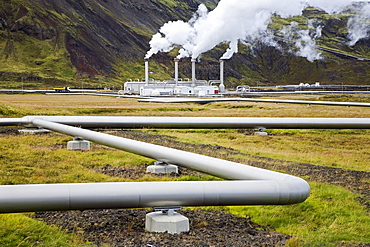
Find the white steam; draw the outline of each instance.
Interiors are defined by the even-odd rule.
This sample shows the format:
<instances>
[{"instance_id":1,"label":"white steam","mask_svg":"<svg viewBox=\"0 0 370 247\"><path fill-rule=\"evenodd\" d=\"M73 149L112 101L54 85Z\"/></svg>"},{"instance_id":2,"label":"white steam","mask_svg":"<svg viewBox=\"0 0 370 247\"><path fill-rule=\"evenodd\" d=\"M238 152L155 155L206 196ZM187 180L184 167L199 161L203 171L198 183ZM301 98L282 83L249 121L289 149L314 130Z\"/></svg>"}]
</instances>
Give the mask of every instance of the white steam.
<instances>
[{"instance_id":1,"label":"white steam","mask_svg":"<svg viewBox=\"0 0 370 247\"><path fill-rule=\"evenodd\" d=\"M148 58L155 54L159 52L168 52L174 48L174 45L185 46L188 41L192 39L194 35L193 30L190 24L182 21L177 21L175 22L169 22L165 24L160 28L159 32L154 35L149 43L151 48L147 53L146 58Z\"/></svg>"},{"instance_id":2,"label":"white steam","mask_svg":"<svg viewBox=\"0 0 370 247\"><path fill-rule=\"evenodd\" d=\"M342 11L348 6L352 4L353 0L332 0L328 1L318 0L260 0L256 1L238 0L220 0L217 7L209 13L203 4L199 5L198 10L191 20L187 22L181 21L172 21L167 23L162 26L157 34L153 35L152 39L150 43L151 48L146 55L146 59L159 52L167 52L178 46L179 50L178 58L189 57L196 59L203 53L212 49L216 46L222 43L227 43L229 46L223 55L221 59L228 59L238 52L238 43L241 42L253 47L257 42L280 48L276 37L268 27L271 21L272 15L278 15L284 18L301 15L304 8L309 6L318 8L323 10L330 14ZM316 48L316 39L321 37L321 31L322 27L318 25L314 26L312 21L309 21L305 29L300 29L297 23L292 23L281 30L277 32L279 37L283 34L284 40L288 40L292 46L290 51L299 56L306 57L310 62L322 58L321 54ZM349 37L354 43L358 41L366 28L365 36L370 30L369 26L370 6L360 13L363 15L362 19L351 19L352 23L349 28ZM360 21L364 26L357 25Z\"/></svg>"},{"instance_id":3,"label":"white steam","mask_svg":"<svg viewBox=\"0 0 370 247\"><path fill-rule=\"evenodd\" d=\"M370 30L370 5L367 4L363 6L363 7L359 12L359 14L354 16L348 20L347 26L348 32L349 45L352 46L354 45L361 39L368 37Z\"/></svg>"},{"instance_id":4,"label":"white steam","mask_svg":"<svg viewBox=\"0 0 370 247\"><path fill-rule=\"evenodd\" d=\"M313 62L313 61L323 59L321 53L316 48L316 39L321 37L322 26L318 26L315 28L313 24L313 20L309 20L307 24L307 29L303 30L299 28L298 22L293 22L289 25L280 30L279 34L283 37L283 40L291 45L290 52L298 56L305 57L308 61Z\"/></svg>"}]
</instances>

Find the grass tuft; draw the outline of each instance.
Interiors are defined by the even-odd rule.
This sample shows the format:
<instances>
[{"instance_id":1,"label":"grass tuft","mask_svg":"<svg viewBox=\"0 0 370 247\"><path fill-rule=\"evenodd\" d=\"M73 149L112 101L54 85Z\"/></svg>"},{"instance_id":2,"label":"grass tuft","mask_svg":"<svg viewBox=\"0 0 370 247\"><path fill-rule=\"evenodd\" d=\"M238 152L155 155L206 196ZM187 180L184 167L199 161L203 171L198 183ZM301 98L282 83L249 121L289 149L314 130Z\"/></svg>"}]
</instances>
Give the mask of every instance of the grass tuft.
<instances>
[{"instance_id":1,"label":"grass tuft","mask_svg":"<svg viewBox=\"0 0 370 247\"><path fill-rule=\"evenodd\" d=\"M21 116L24 114L24 111L21 110L16 107L1 103L0 104L0 116L6 117L10 117Z\"/></svg>"},{"instance_id":2,"label":"grass tuft","mask_svg":"<svg viewBox=\"0 0 370 247\"><path fill-rule=\"evenodd\" d=\"M0 238L1 246L29 246L52 247L52 246L59 247L66 246L64 247L73 246L92 246L82 240L80 236L63 231L56 227L47 225L46 223L38 221L31 219L25 215L19 214L7 214L3 215L0 215Z\"/></svg>"},{"instance_id":3,"label":"grass tuft","mask_svg":"<svg viewBox=\"0 0 370 247\"><path fill-rule=\"evenodd\" d=\"M267 130L269 136L253 136L253 130L206 129L179 130L157 129L142 130L151 133L161 138L164 146L167 141L159 135L173 136L172 139L194 147L194 152L201 152L195 148L202 144L203 151L235 160L265 161L271 158L286 161L281 167L290 165L290 161L362 171L370 171L368 166L370 137L370 130ZM158 116L231 117L370 117L370 113L367 108L320 106L307 107L300 105L273 104L237 102L222 102L200 106L193 104L149 104L139 103L134 99L121 99L91 96L12 95L0 95L0 116L5 117L20 117L26 115L103 115ZM131 167L151 164L153 160L93 143L91 151L68 151L65 144L73 138L57 133L52 133L45 135L20 135L13 131L7 134L8 128L0 128L0 184L103 182L128 181L128 179L108 176L95 171L104 166ZM244 216L249 214L258 224L271 226L271 231L276 231L293 236L286 246L334 246L342 244L355 246L361 243L370 243L369 235L370 229L369 212L361 203L357 195L337 186L310 182L313 194L302 204L283 206L217 207L206 207L210 210L218 210ZM0 215L0 241L3 246L84 246L77 236L44 224L21 214ZM218 178L210 176L181 176L176 181L215 180ZM170 177L152 177L148 175L136 181L169 181L174 179ZM271 161L269 169L274 169L275 164ZM345 98L347 102L358 98ZM365 177L362 182L370 182ZM176 147L181 149L181 143Z\"/></svg>"},{"instance_id":4,"label":"grass tuft","mask_svg":"<svg viewBox=\"0 0 370 247\"><path fill-rule=\"evenodd\" d=\"M310 183L311 189L311 196L304 202L299 204L282 206L270 206L228 207L231 213L242 216L249 215L259 224L272 226L276 231L292 235L296 237L291 241L291 247L296 245L293 243L299 242L299 246L336 246L337 243L349 243L353 241L364 243L370 243L370 217L365 207L358 202L356 195L342 188L330 185L315 183Z\"/></svg>"}]
</instances>

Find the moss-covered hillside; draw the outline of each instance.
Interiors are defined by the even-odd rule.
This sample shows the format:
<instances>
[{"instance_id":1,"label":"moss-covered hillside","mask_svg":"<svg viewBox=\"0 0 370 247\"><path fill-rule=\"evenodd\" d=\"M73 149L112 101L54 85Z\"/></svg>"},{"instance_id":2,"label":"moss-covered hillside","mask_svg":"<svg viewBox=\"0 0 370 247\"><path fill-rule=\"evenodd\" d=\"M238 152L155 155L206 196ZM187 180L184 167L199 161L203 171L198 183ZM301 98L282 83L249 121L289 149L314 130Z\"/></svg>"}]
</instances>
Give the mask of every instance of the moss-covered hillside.
<instances>
[{"instance_id":1,"label":"moss-covered hillside","mask_svg":"<svg viewBox=\"0 0 370 247\"><path fill-rule=\"evenodd\" d=\"M47 0L2 0L0 4L0 56L2 81L22 80L28 82L32 81L33 85L42 81L52 85L60 80L71 81L92 78L99 83L103 83L108 78L123 79L129 75L136 77L140 75L133 64L141 60L149 46L148 42L152 36L164 22L172 19L191 18L191 12L198 6L192 2L182 1L156 1L142 0L136 1L98 0L67 1Z\"/></svg>"},{"instance_id":2,"label":"moss-covered hillside","mask_svg":"<svg viewBox=\"0 0 370 247\"><path fill-rule=\"evenodd\" d=\"M143 78L143 57L148 49L151 36L167 21L180 19L189 20L200 2L204 2L209 8L213 8L218 1L185 0L78 0L1 0L0 8L0 88L34 88L64 86L80 87L82 82L87 86L120 86L127 78ZM311 62L263 45L251 52L240 44L240 52L225 64L229 86L244 84L254 85L259 84L296 84L302 82L317 82L336 84L368 84L367 76L370 71L369 61L360 61L344 55L346 54L369 58L369 41L363 41L353 47L347 47L343 41L346 35L345 17L333 19L317 10L307 10L301 18L296 20L304 25L306 18L314 16L326 23L323 31L324 37L319 45L323 50L325 61ZM218 59L226 47L222 45L203 55L201 61L197 66L197 79L219 79ZM155 79L165 79L171 77L173 72L172 53L166 54L153 55L150 66ZM180 64L180 72L183 77L190 77L191 69L187 59L183 59ZM276 18L273 25L282 25L290 20Z\"/></svg>"}]
</instances>

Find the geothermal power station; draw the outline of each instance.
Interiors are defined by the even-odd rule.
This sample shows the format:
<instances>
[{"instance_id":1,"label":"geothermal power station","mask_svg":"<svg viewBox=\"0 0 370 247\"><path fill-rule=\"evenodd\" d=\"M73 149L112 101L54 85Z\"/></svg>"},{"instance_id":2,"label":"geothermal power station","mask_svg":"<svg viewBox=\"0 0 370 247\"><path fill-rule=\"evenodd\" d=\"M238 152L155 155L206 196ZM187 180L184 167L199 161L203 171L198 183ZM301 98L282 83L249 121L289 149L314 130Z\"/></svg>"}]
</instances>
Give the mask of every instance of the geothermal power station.
<instances>
[{"instance_id":1,"label":"geothermal power station","mask_svg":"<svg viewBox=\"0 0 370 247\"><path fill-rule=\"evenodd\" d=\"M191 60L192 66L192 76L191 80L179 78L178 67L179 59L175 58L174 60L175 68L175 77L169 80L162 81L149 79L149 59L145 59L145 79L142 81L137 80L135 81L129 81L125 82L124 87L123 94L138 94L142 96L216 96L225 92L224 79L223 80L224 60L219 60L220 66L220 79L211 81L201 80L197 80L195 74L196 68L195 64L196 62L195 58Z\"/></svg>"}]
</instances>

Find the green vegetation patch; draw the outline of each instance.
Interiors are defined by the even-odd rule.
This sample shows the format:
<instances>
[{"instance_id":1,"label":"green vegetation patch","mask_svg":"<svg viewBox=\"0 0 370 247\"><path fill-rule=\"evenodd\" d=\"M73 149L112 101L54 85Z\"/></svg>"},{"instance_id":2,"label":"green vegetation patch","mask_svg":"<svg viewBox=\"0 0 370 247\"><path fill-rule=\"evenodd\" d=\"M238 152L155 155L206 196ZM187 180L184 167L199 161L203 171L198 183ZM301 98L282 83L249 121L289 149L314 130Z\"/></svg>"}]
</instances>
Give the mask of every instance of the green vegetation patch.
<instances>
[{"instance_id":1,"label":"green vegetation patch","mask_svg":"<svg viewBox=\"0 0 370 247\"><path fill-rule=\"evenodd\" d=\"M353 242L362 243L370 243L370 217L365 207L358 202L356 195L342 188L330 185L315 183L310 183L311 189L311 196L304 202L299 204L282 206L267 206L235 207L228 207L231 213L241 216L250 215L254 221L260 224L272 226L276 231L295 236L290 242L292 246L296 246L297 242L302 246L336 246L337 243L349 243Z\"/></svg>"},{"instance_id":2,"label":"green vegetation patch","mask_svg":"<svg viewBox=\"0 0 370 247\"><path fill-rule=\"evenodd\" d=\"M11 117L20 116L24 114L25 112L22 110L16 107L8 105L1 103L0 104L0 116L3 117Z\"/></svg>"},{"instance_id":3,"label":"green vegetation patch","mask_svg":"<svg viewBox=\"0 0 370 247\"><path fill-rule=\"evenodd\" d=\"M122 151L112 149L97 145L96 150L87 152L75 151L66 150L67 141L73 140L70 137L59 134L46 134L44 135L24 135L5 137L0 138L0 184L6 185L17 184L56 183L95 182L104 182L127 181L121 178L108 176L94 171L91 168L102 166L109 164L113 166L134 165L143 165L152 161L149 159Z\"/></svg>"},{"instance_id":4,"label":"green vegetation patch","mask_svg":"<svg viewBox=\"0 0 370 247\"><path fill-rule=\"evenodd\" d=\"M318 100L329 101L348 102L357 102L370 103L370 97L363 96L359 95L353 96L355 95L341 94L335 94L331 95L326 95L318 98Z\"/></svg>"},{"instance_id":5,"label":"green vegetation patch","mask_svg":"<svg viewBox=\"0 0 370 247\"><path fill-rule=\"evenodd\" d=\"M122 110L121 109L111 108L87 108L83 109L78 109L73 111L75 114L80 115L86 115L91 114L95 115L108 114L114 114L122 112Z\"/></svg>"},{"instance_id":6,"label":"green vegetation patch","mask_svg":"<svg viewBox=\"0 0 370 247\"><path fill-rule=\"evenodd\" d=\"M153 134L147 141L153 141L154 137L160 140L160 145L166 145L169 139L178 141L176 148L193 148L193 152L202 152L227 159L248 163L268 161L269 169L283 169L284 165L289 166L291 161L363 171L370 171L367 162L370 158L368 150L370 143L370 130L353 129L339 130L334 129L322 130L268 130L269 136L254 136L252 130L206 129L142 129ZM93 143L91 151L67 151L66 146L71 137L56 133L41 135L26 135L16 134L14 129L8 133L9 127L1 129L0 138L0 184L58 183L77 182L110 182L133 181L133 179L102 174L99 169L108 166L129 168L151 164L153 160ZM271 206L209 207L210 210L219 210L249 217L258 224L270 226L272 230L293 236L286 246L334 246L342 243L355 246L361 243L370 243L369 233L370 222L368 209L363 205L366 201L359 199L358 195L340 187L324 183L310 182L312 194L306 201L297 205ZM83 101L77 101L69 96L63 96L63 106L50 107L48 99L42 98L46 106L20 106L20 99L18 95L10 101L0 104L1 117L20 117L24 111L35 113L51 113L57 115L79 114L83 115L135 113L153 116L183 116L189 112L191 116L203 116L211 111L213 116L277 116L286 117L309 116L344 117L367 116L367 109L360 108L332 107L323 106L307 107L299 105L269 104L252 105L256 112L251 111L249 105L234 102L228 103L207 104L207 107L186 104L182 107L171 106L163 104L149 105L145 109L134 101L123 99L121 104L112 107L112 101L107 101L106 105L100 102L96 109L87 109L85 102L91 103L93 98L87 98ZM76 236L32 219L22 214L0 215L0 242L5 246L83 246ZM190 175L177 178L165 177L154 177L147 175L135 181L170 181L217 180L212 176ZM281 160L283 164L278 168L270 158ZM362 178L362 183L369 182L369 178ZM353 98L343 98L343 100L351 102ZM37 102L31 97L25 101ZM268 110L258 105L268 106ZM17 102L12 107L10 102ZM34 96L38 101L40 96Z\"/></svg>"},{"instance_id":7,"label":"green vegetation patch","mask_svg":"<svg viewBox=\"0 0 370 247\"><path fill-rule=\"evenodd\" d=\"M170 7L170 8L182 6L185 7L187 6L186 3L182 2L183 1L173 0L159 0L159 2L160 2L168 7Z\"/></svg>"},{"instance_id":8,"label":"green vegetation patch","mask_svg":"<svg viewBox=\"0 0 370 247\"><path fill-rule=\"evenodd\" d=\"M291 129L287 130L281 129L279 130L267 130L269 136L263 136L253 135L253 131L227 130L156 130L160 133L178 137L180 141L191 143L206 143L212 145L218 145L226 147L230 147L240 151L245 154L266 157L281 160L313 164L318 165L365 171L369 171L369 167L366 160L370 159L370 154L367 150L370 143L370 130L347 129L341 130L334 129L320 130L297 130Z\"/></svg>"},{"instance_id":9,"label":"green vegetation patch","mask_svg":"<svg viewBox=\"0 0 370 247\"><path fill-rule=\"evenodd\" d=\"M6 214L4 215L0 215L0 240L1 246L29 246L52 247L85 246L91 246L81 240L80 236L62 231L58 227L50 226L43 222L38 221L31 219L25 215L21 214Z\"/></svg>"},{"instance_id":10,"label":"green vegetation patch","mask_svg":"<svg viewBox=\"0 0 370 247\"><path fill-rule=\"evenodd\" d=\"M40 40L36 38L18 33L15 34L20 42L14 42L13 40L0 38L0 47L3 47L3 52L0 51L0 62L7 65L1 71L19 73L19 76L24 78L24 80L32 80L31 76L35 79L40 77L47 78L52 78L64 80L72 80L76 72L69 59L69 53L61 42L64 42L64 37L55 37L50 40ZM15 86L10 83L7 85L3 85L3 87L11 88ZM42 85L38 82L40 88Z\"/></svg>"},{"instance_id":11,"label":"green vegetation patch","mask_svg":"<svg viewBox=\"0 0 370 247\"><path fill-rule=\"evenodd\" d=\"M155 111L165 112L172 111L180 111L180 112L184 111L188 111L192 112L197 111L203 111L208 109L204 108L200 108L186 107L185 107L159 107L161 108L152 109Z\"/></svg>"}]
</instances>

